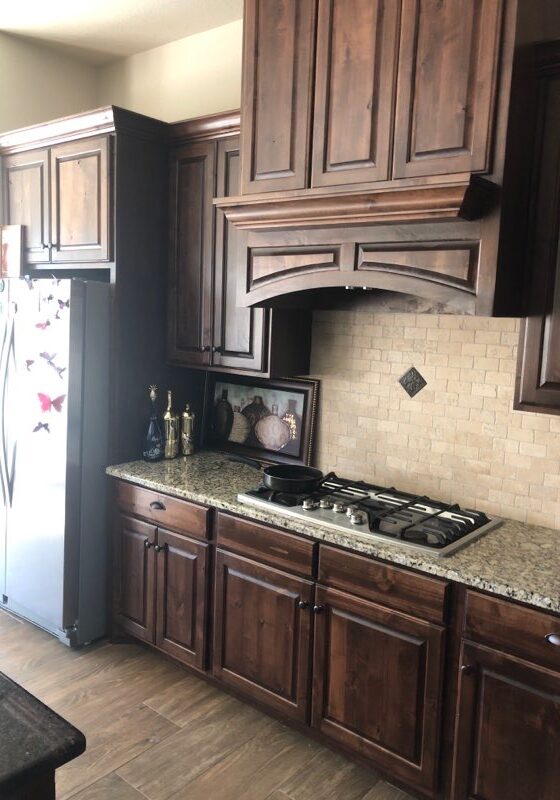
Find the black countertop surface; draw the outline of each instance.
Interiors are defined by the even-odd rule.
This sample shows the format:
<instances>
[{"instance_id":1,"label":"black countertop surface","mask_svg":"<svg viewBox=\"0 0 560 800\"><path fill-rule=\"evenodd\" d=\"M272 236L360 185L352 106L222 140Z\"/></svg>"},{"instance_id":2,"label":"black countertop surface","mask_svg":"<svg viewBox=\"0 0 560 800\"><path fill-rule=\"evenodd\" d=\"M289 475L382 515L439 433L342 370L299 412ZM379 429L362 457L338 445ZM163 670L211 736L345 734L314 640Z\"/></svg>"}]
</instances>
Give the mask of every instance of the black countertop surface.
<instances>
[{"instance_id":1,"label":"black countertop surface","mask_svg":"<svg viewBox=\"0 0 560 800\"><path fill-rule=\"evenodd\" d=\"M4 674L0 672L0 798L5 790L13 788L43 772L52 771L83 753L86 745L85 737L82 733Z\"/></svg>"}]
</instances>

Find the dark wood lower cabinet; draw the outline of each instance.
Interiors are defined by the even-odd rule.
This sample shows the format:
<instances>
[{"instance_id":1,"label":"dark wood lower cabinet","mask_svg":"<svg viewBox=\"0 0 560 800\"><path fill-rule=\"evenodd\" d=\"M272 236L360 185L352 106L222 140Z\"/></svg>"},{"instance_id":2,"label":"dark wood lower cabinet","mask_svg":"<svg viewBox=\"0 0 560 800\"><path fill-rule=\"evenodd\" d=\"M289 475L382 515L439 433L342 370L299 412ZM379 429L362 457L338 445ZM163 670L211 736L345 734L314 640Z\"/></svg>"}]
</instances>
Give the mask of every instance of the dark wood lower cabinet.
<instances>
[{"instance_id":1,"label":"dark wood lower cabinet","mask_svg":"<svg viewBox=\"0 0 560 800\"><path fill-rule=\"evenodd\" d=\"M310 669L310 648L313 584L306 580L218 549L216 555L216 568L213 671L218 680L294 719L303 721L307 719Z\"/></svg>"},{"instance_id":2,"label":"dark wood lower cabinet","mask_svg":"<svg viewBox=\"0 0 560 800\"><path fill-rule=\"evenodd\" d=\"M495 650L465 642L462 651L461 672L458 705L452 800L557 800L560 792L560 674Z\"/></svg>"},{"instance_id":3,"label":"dark wood lower cabinet","mask_svg":"<svg viewBox=\"0 0 560 800\"><path fill-rule=\"evenodd\" d=\"M314 672L312 724L329 738L373 762L396 779L429 791L434 789L437 781L438 749L443 661L444 629L440 626L417 619L338 591L317 586L316 605L323 610L315 616Z\"/></svg>"},{"instance_id":4,"label":"dark wood lower cabinet","mask_svg":"<svg viewBox=\"0 0 560 800\"><path fill-rule=\"evenodd\" d=\"M155 556L154 547L156 539L156 527L123 514L117 514L115 525L114 550L114 620L123 630L138 638L148 642L154 642L155 605L154 607Z\"/></svg>"},{"instance_id":5,"label":"dark wood lower cabinet","mask_svg":"<svg viewBox=\"0 0 560 800\"><path fill-rule=\"evenodd\" d=\"M203 669L205 664L207 607L209 545L162 529L158 529L156 565L157 565L156 592L156 645L163 650L182 662Z\"/></svg>"}]
</instances>

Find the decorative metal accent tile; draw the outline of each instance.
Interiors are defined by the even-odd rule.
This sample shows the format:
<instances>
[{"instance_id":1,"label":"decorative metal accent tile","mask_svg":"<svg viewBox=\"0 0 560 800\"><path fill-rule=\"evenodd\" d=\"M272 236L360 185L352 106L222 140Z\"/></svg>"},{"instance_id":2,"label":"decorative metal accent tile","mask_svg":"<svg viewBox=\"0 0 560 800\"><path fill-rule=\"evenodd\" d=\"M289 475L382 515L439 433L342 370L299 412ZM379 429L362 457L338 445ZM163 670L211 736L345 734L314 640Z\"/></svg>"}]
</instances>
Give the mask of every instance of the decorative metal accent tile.
<instances>
[{"instance_id":1,"label":"decorative metal accent tile","mask_svg":"<svg viewBox=\"0 0 560 800\"><path fill-rule=\"evenodd\" d=\"M404 389L411 398L421 391L428 383L415 367L411 367L407 372L403 374L399 380L399 382Z\"/></svg>"}]
</instances>

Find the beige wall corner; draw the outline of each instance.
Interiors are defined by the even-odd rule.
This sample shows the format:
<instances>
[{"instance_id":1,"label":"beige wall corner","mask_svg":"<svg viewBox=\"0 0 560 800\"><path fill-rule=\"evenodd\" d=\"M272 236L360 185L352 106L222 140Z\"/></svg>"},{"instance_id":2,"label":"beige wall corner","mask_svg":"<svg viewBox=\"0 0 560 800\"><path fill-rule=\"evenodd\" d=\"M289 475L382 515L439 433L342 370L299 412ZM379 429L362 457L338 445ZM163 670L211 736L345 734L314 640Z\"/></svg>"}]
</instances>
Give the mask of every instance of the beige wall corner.
<instances>
[{"instance_id":1,"label":"beige wall corner","mask_svg":"<svg viewBox=\"0 0 560 800\"><path fill-rule=\"evenodd\" d=\"M0 33L0 132L42 122L94 108L97 104L97 71L95 67L78 61L41 45L37 45L13 36Z\"/></svg>"},{"instance_id":2,"label":"beige wall corner","mask_svg":"<svg viewBox=\"0 0 560 800\"><path fill-rule=\"evenodd\" d=\"M115 104L169 122L239 107L241 83L242 19L117 61L99 69L97 106Z\"/></svg>"}]
</instances>

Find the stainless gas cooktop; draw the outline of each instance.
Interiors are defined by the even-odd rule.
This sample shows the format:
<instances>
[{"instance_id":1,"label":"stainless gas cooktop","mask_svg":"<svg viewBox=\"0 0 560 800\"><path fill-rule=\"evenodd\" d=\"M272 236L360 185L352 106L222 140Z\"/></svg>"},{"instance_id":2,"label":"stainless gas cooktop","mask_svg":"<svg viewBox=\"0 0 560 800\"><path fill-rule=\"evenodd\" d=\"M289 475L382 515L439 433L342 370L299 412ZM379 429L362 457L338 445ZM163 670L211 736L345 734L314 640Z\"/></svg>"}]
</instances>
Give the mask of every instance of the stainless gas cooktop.
<instances>
[{"instance_id":1,"label":"stainless gas cooktop","mask_svg":"<svg viewBox=\"0 0 560 800\"><path fill-rule=\"evenodd\" d=\"M405 493L392 488L384 488L365 483L343 480L332 473L327 475L314 491L305 495L275 492L263 486L237 495L239 502L299 520L348 534L356 534L373 540L388 541L403 547L432 553L437 556L449 555L502 523L498 518L491 519L483 513L444 503L427 497Z\"/></svg>"}]
</instances>

